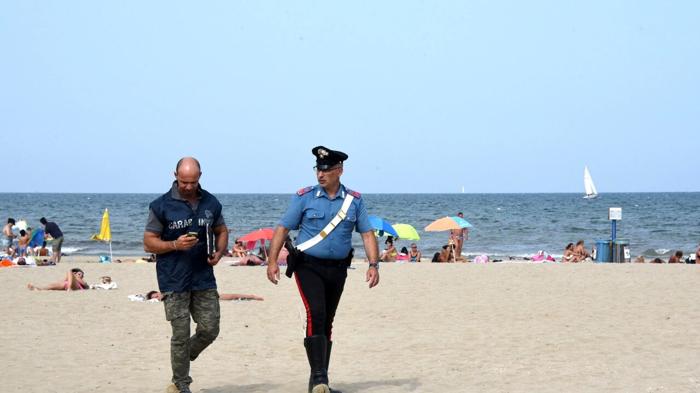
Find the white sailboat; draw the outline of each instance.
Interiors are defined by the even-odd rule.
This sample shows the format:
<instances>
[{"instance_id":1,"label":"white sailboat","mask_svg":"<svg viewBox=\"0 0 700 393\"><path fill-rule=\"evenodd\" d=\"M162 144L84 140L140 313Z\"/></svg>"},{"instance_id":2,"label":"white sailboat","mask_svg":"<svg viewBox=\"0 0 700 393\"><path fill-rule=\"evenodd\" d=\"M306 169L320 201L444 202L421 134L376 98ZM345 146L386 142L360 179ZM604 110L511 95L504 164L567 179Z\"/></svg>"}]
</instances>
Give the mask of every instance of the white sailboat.
<instances>
[{"instance_id":1,"label":"white sailboat","mask_svg":"<svg viewBox=\"0 0 700 393\"><path fill-rule=\"evenodd\" d=\"M589 199L593 199L597 197L598 193L594 184L591 176L587 166L585 166L584 171L584 186L586 195L582 198Z\"/></svg>"}]
</instances>

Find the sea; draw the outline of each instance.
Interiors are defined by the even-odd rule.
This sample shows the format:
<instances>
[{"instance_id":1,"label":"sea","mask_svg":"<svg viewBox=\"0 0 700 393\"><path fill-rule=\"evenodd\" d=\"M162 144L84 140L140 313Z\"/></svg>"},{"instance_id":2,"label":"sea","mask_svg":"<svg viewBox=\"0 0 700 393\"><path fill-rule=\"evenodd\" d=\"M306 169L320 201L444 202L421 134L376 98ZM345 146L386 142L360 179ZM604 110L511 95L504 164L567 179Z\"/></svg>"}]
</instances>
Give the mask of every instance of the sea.
<instances>
[{"instance_id":1,"label":"sea","mask_svg":"<svg viewBox=\"0 0 700 393\"><path fill-rule=\"evenodd\" d=\"M556 257L561 256L567 243L584 240L589 250L598 239L609 239L611 235L611 222L608 218L609 207L622 208L622 219L617 222L617 238L629 240L631 255L664 258L681 249L686 256L700 246L700 192L686 193L617 193L601 194L595 199L585 199L578 193L514 194L362 194L369 214L381 217L392 224L403 223L414 226L422 239L415 241L427 258L448 242L448 232L426 232L423 228L436 219L462 212L472 226L463 250L465 256L488 255L493 259L529 257L542 250ZM108 244L90 240L91 235L98 233L104 208L109 208L114 255L133 256L144 255L142 237L150 203L158 194L4 193L0 193L0 219L4 224L8 217L26 221L30 227L40 227L39 218L44 217L58 224L64 233L64 254L103 255L108 253ZM256 229L275 226L291 199L292 194L218 194L227 226L231 231L230 240ZM355 233L353 241L357 256L364 256L361 238ZM397 248L410 245L411 241L399 240ZM379 239L380 249L384 242Z\"/></svg>"}]
</instances>

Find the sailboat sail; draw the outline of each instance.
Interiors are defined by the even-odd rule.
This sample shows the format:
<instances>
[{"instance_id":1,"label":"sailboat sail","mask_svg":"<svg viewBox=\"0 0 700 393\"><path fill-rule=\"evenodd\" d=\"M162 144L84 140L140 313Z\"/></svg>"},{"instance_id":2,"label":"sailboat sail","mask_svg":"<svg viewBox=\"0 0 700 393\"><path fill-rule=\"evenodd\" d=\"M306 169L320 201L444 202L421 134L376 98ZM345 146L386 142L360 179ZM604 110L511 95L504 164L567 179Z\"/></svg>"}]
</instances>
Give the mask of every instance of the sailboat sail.
<instances>
[{"instance_id":1,"label":"sailboat sail","mask_svg":"<svg viewBox=\"0 0 700 393\"><path fill-rule=\"evenodd\" d=\"M586 196L584 197L589 198L595 198L598 194L587 166L586 166L584 170L584 185Z\"/></svg>"}]
</instances>

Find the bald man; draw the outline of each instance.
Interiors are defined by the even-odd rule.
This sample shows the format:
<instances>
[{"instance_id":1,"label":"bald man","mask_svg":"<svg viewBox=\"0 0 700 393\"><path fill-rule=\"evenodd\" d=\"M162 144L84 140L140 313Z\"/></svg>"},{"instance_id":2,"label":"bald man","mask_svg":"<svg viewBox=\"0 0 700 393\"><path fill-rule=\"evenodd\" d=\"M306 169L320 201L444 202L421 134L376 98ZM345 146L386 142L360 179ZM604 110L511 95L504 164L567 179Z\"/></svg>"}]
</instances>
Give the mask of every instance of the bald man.
<instances>
[{"instance_id":1,"label":"bald man","mask_svg":"<svg viewBox=\"0 0 700 393\"><path fill-rule=\"evenodd\" d=\"M186 157L178 161L174 175L175 179L170 190L149 204L149 215L144 234L144 251L157 254L156 266L158 283L164 305L166 318L172 325L171 349L172 385L168 387L167 392L191 393L190 386L192 379L189 375L190 364L218 336L220 315L217 287L213 267L218 263L226 249L228 241L228 232L222 214L222 207L218 200L200 186L201 168L196 158ZM190 315L197 325L195 334L190 337Z\"/></svg>"}]
</instances>

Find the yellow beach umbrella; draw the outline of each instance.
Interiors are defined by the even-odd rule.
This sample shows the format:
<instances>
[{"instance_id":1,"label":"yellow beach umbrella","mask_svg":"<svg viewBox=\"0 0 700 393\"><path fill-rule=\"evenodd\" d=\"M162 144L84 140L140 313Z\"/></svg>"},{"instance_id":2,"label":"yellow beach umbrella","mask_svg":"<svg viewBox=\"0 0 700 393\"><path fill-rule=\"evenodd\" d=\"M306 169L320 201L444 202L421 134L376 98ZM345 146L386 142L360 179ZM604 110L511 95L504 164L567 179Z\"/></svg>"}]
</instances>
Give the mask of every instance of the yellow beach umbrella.
<instances>
[{"instance_id":1,"label":"yellow beach umbrella","mask_svg":"<svg viewBox=\"0 0 700 393\"><path fill-rule=\"evenodd\" d=\"M104 241L109 243L110 253L110 263L112 260L112 254L111 235L110 222L108 209L105 209L102 219L100 233L92 236L90 240Z\"/></svg>"},{"instance_id":2,"label":"yellow beach umbrella","mask_svg":"<svg viewBox=\"0 0 700 393\"><path fill-rule=\"evenodd\" d=\"M111 240L111 233L109 215L108 209L105 209L102 219L101 227L100 229L100 233L91 237L91 240L94 240L110 242Z\"/></svg>"},{"instance_id":3,"label":"yellow beach umbrella","mask_svg":"<svg viewBox=\"0 0 700 393\"><path fill-rule=\"evenodd\" d=\"M393 224L392 226L397 233L399 238L405 240L414 240L416 241L421 239L414 227L408 224Z\"/></svg>"}]
</instances>

